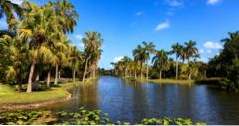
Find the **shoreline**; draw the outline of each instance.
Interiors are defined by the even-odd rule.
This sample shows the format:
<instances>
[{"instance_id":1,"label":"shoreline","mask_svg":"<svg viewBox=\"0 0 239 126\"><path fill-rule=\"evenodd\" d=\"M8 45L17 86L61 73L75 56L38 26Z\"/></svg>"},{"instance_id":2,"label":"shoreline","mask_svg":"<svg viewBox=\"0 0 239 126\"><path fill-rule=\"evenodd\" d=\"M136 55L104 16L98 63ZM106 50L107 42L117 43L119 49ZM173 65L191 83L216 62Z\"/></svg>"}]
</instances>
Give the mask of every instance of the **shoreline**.
<instances>
[{"instance_id":1,"label":"shoreline","mask_svg":"<svg viewBox=\"0 0 239 126\"><path fill-rule=\"evenodd\" d=\"M160 80L161 79L153 79L145 80L147 79L140 80L140 78L135 79L130 77L126 78L122 78L129 81L144 82L148 82L158 84L172 84L187 85L197 84L202 85L219 85L220 81L222 81L222 78L210 78L199 80L183 80L169 79L165 78Z\"/></svg>"},{"instance_id":2,"label":"shoreline","mask_svg":"<svg viewBox=\"0 0 239 126\"><path fill-rule=\"evenodd\" d=\"M49 106L49 105L53 105L59 103L63 103L70 100L72 98L72 94L69 91L70 89L79 84L75 84L81 82L75 82L77 83L71 82L67 82L69 83L61 84L61 87L57 88L54 88L50 91L46 91L46 93L51 92L53 96L55 92L56 93L63 93L64 96L47 99L42 99L38 101L37 100L33 101L27 101L27 100L19 102L6 102L6 101L2 103L0 101L0 112L7 111L17 110L19 109L23 110L32 109L36 109ZM13 95L20 95L18 94L25 95L29 95L27 96L23 96L27 98L31 97L31 94L23 93L14 92L15 94ZM36 96L36 94L40 95L41 92L33 92ZM6 99L6 97L11 97L9 96L1 96L1 97ZM20 97L19 98L20 100Z\"/></svg>"}]
</instances>

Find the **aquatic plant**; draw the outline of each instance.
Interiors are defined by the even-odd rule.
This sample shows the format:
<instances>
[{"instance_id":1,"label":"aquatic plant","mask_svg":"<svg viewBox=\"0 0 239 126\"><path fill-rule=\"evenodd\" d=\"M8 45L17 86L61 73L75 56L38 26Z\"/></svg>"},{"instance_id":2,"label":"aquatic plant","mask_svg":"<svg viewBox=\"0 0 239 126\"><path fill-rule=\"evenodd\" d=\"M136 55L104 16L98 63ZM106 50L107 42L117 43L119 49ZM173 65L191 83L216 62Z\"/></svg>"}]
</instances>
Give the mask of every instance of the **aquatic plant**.
<instances>
[{"instance_id":1,"label":"aquatic plant","mask_svg":"<svg viewBox=\"0 0 239 126\"><path fill-rule=\"evenodd\" d=\"M26 125L33 124L37 125L38 124L49 124L68 125L113 125L111 124L118 125L130 125L130 123L128 122L120 121L112 122L107 113L100 112L102 111L100 110L88 110L82 107L76 112L70 112L62 111L58 112L46 111L24 111L6 112L0 113L0 125ZM146 118L141 121L141 122L135 124L146 125L206 125L205 123L195 122L188 118L177 118L173 119L166 117L162 117L164 118Z\"/></svg>"}]
</instances>

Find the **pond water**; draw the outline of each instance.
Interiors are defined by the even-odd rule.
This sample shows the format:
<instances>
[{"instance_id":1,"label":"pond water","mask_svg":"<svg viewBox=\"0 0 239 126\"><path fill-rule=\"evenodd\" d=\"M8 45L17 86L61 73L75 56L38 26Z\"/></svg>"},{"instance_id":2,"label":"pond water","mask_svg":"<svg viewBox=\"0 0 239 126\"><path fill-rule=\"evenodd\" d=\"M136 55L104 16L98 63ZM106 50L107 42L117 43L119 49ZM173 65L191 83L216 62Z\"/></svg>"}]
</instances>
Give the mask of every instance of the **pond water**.
<instances>
[{"instance_id":1,"label":"pond water","mask_svg":"<svg viewBox=\"0 0 239 126\"><path fill-rule=\"evenodd\" d=\"M203 121L209 124L239 124L239 94L229 93L211 88L205 85L190 85L164 84L160 84L146 83L142 84L131 82L126 82L120 78L109 76L103 76L94 84L85 86L81 86L77 87L72 90L73 96L73 100L65 104L60 107L61 110L71 111L75 111L78 107L84 106L91 109L100 109L104 112L109 114L110 118L115 121L117 120L124 121L133 122L137 122L147 117L161 117L165 116L170 117L187 117L191 118L196 121Z\"/></svg>"}]
</instances>

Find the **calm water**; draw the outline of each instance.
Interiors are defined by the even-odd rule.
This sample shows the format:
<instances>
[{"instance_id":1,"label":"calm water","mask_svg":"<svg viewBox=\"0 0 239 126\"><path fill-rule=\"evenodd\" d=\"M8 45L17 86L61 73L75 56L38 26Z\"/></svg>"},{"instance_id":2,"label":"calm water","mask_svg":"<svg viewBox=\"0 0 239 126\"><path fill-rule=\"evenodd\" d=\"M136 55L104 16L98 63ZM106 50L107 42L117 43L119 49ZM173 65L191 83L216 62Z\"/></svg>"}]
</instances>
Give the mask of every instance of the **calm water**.
<instances>
[{"instance_id":1,"label":"calm water","mask_svg":"<svg viewBox=\"0 0 239 126\"><path fill-rule=\"evenodd\" d=\"M203 121L208 123L206 124L239 124L239 94L231 94L208 87L204 85L199 85L187 86L171 84L167 85L153 84L154 83L137 84L133 82L126 82L116 77L106 76L102 76L96 83L89 86L84 86L78 87L73 89L73 100L63 105L62 109L69 111L73 111L82 106L89 108L96 109L100 109L109 114L110 117L114 120L126 121L131 122L135 122L140 120L146 117L160 117L164 116L173 117L189 117L197 121Z\"/></svg>"}]
</instances>

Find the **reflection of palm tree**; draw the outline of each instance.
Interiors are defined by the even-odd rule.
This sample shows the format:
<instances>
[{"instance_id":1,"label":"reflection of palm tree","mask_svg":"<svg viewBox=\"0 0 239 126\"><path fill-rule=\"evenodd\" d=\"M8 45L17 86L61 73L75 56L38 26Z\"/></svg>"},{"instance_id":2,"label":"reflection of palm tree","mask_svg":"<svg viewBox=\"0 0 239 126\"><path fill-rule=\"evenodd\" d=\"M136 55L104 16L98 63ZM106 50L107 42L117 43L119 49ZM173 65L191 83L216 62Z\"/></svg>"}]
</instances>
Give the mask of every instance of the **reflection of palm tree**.
<instances>
[{"instance_id":1,"label":"reflection of palm tree","mask_svg":"<svg viewBox=\"0 0 239 126\"><path fill-rule=\"evenodd\" d=\"M168 59L167 52L163 51L165 50L159 50L161 51L157 51L155 56L154 56L152 60L153 64L153 66L157 69L159 69L160 73L160 81L162 77L162 71L168 70L169 68L169 64Z\"/></svg>"}]
</instances>

